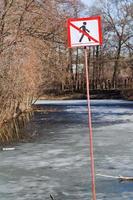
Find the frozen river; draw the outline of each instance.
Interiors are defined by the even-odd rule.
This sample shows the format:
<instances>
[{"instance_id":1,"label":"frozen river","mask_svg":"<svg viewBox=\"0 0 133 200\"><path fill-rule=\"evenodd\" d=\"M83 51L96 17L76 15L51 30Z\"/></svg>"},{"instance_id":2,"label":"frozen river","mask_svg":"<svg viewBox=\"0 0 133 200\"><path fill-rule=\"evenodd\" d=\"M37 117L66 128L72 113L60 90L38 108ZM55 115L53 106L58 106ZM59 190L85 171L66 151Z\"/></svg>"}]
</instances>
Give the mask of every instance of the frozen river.
<instances>
[{"instance_id":1,"label":"frozen river","mask_svg":"<svg viewBox=\"0 0 133 200\"><path fill-rule=\"evenodd\" d=\"M56 200L91 200L90 171L89 146L89 137L86 101L38 101L39 107L50 109L48 113L43 112L36 112L27 129L38 135L35 141L20 144L16 145L14 151L0 151L0 200L50 200L50 194L52 194ZM133 102L129 102L117 100L93 100L91 104L93 125L94 143L95 167L96 173L114 176L133 176ZM133 200L133 182L120 182L116 179L96 176L96 184L97 200Z\"/></svg>"}]
</instances>

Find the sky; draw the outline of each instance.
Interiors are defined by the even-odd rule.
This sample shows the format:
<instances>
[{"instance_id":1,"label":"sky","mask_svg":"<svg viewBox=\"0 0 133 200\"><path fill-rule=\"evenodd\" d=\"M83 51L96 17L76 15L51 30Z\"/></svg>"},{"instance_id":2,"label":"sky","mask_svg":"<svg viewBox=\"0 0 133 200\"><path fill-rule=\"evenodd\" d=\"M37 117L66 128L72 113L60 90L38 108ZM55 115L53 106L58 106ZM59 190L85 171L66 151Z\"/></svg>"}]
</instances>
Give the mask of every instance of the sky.
<instances>
[{"instance_id":1,"label":"sky","mask_svg":"<svg viewBox=\"0 0 133 200\"><path fill-rule=\"evenodd\" d=\"M82 0L83 3L89 5L87 6L91 6L94 2L94 0Z\"/></svg>"}]
</instances>

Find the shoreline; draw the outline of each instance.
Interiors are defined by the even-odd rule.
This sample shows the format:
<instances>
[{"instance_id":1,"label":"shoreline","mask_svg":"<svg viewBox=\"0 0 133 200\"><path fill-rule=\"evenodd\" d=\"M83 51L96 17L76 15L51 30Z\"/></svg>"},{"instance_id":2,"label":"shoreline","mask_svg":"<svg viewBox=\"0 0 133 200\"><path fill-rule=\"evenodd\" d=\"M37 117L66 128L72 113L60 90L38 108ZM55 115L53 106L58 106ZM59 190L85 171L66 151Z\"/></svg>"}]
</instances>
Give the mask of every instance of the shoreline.
<instances>
[{"instance_id":1,"label":"shoreline","mask_svg":"<svg viewBox=\"0 0 133 200\"><path fill-rule=\"evenodd\" d=\"M105 99L111 99L109 100L113 99L124 100L133 101L133 90L127 90L119 91L115 90L109 91L102 91L99 90L95 91L90 91L90 98L95 100L96 98L96 100ZM57 94L51 93L43 95L37 99L40 100L76 100L80 99L78 100L83 100L87 99L87 95L84 93L75 93L69 92L71 93Z\"/></svg>"}]
</instances>

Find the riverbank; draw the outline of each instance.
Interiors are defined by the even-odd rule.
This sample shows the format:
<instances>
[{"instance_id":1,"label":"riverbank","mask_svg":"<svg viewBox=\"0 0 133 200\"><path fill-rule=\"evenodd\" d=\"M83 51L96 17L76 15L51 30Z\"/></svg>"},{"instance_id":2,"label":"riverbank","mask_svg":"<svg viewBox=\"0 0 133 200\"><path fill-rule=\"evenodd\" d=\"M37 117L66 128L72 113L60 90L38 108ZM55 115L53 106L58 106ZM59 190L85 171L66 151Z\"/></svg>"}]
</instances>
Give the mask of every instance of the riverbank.
<instances>
[{"instance_id":1,"label":"riverbank","mask_svg":"<svg viewBox=\"0 0 133 200\"><path fill-rule=\"evenodd\" d=\"M133 89L129 89L131 90L102 90L102 91L100 90L96 90L90 91L90 95L91 99L116 99L131 100L132 102L133 98ZM59 94L51 93L43 95L38 99L41 100L75 100L80 99L80 100L88 98L87 97L85 93L76 93L68 92L66 93Z\"/></svg>"},{"instance_id":2,"label":"riverbank","mask_svg":"<svg viewBox=\"0 0 133 200\"><path fill-rule=\"evenodd\" d=\"M33 104L31 110L20 114L17 117L5 122L3 126L0 129L0 144L4 145L22 140L27 140L32 137L32 133L27 133L27 131L23 129L30 120L33 112L42 112L49 113L54 111L54 108L45 108L45 109L40 106L38 108L38 106ZM133 90L128 90L118 91L114 90L110 91L93 91L95 90L91 91L91 99L106 99L111 100L109 99L124 100L133 101ZM86 94L80 93L71 93L55 95L56 94L51 93L51 94L44 95L37 100L83 100L87 99Z\"/></svg>"},{"instance_id":3,"label":"riverbank","mask_svg":"<svg viewBox=\"0 0 133 200\"><path fill-rule=\"evenodd\" d=\"M127 89L129 90L124 90L122 91L122 95L125 100L133 101L133 89Z\"/></svg>"}]
</instances>

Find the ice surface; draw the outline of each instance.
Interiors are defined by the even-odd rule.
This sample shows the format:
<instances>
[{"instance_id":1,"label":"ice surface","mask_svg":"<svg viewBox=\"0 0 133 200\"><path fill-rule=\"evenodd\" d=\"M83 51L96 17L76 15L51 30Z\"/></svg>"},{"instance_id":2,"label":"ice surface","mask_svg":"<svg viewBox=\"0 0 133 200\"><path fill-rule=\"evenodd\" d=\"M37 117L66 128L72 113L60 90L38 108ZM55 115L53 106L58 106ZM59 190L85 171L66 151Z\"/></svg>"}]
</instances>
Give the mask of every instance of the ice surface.
<instances>
[{"instance_id":1,"label":"ice surface","mask_svg":"<svg viewBox=\"0 0 133 200\"><path fill-rule=\"evenodd\" d=\"M82 200L86 200L91 199L91 187L89 149L89 138L87 106L87 102L81 100L77 101L38 101L37 104L40 104L46 108L57 108L49 113L42 112L36 113L33 119L30 123L30 127L39 134L35 142L19 144L15 146L15 151L0 151L0 200L35 200L50 199L49 195L52 194L56 200ZM96 173L111 175L116 176L120 175L127 176L133 176L133 162L132 158L133 152L133 102L110 100L93 100L91 103L92 118L93 124L94 145L95 165ZM108 178L104 177L96 176L96 182L97 200L133 200L133 183L131 182L120 183L115 179Z\"/></svg>"}]
</instances>

